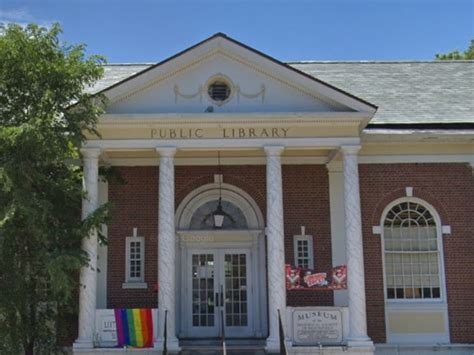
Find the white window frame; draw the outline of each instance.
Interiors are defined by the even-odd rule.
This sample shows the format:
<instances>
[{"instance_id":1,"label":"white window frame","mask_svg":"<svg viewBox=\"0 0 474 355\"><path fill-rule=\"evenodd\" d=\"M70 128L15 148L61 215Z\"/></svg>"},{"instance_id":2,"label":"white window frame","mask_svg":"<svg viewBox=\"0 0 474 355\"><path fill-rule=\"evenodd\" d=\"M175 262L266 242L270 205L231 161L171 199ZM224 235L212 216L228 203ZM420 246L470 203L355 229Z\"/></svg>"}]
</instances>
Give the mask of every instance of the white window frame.
<instances>
[{"instance_id":1,"label":"white window frame","mask_svg":"<svg viewBox=\"0 0 474 355\"><path fill-rule=\"evenodd\" d=\"M293 238L294 260L294 265L299 268L298 258L299 260L298 253L298 241L308 241L308 268L314 270L314 253L313 236L309 235L294 235Z\"/></svg>"},{"instance_id":2,"label":"white window frame","mask_svg":"<svg viewBox=\"0 0 474 355\"><path fill-rule=\"evenodd\" d=\"M380 222L381 242L382 265L383 269L383 282L385 303L390 304L431 304L436 303L441 304L445 304L447 299L446 294L445 272L444 259L443 235L441 219L436 209L430 204L424 200L414 197L405 197L394 200L386 206L382 214ZM421 205L429 211L435 221L437 238L438 251L438 264L440 283L440 298L416 298L394 299L387 297L387 286L385 264L385 250L384 227L384 223L388 213L393 207L405 202L416 203Z\"/></svg>"},{"instance_id":3,"label":"white window frame","mask_svg":"<svg viewBox=\"0 0 474 355\"><path fill-rule=\"evenodd\" d=\"M126 249L125 268L125 283L122 284L122 288L148 288L147 283L144 282L145 278L145 237L133 236L131 237L126 237L125 244ZM131 249L131 242L140 242L140 265L141 275L139 278L135 277L131 278L131 261L130 257Z\"/></svg>"}]
</instances>

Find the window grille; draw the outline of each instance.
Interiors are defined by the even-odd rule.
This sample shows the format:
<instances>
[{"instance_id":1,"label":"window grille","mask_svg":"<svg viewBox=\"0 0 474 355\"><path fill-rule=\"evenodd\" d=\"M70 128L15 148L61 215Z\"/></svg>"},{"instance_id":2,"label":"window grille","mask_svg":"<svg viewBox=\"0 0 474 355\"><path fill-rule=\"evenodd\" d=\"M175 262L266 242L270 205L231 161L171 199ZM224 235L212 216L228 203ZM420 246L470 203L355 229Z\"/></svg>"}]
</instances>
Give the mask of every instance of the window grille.
<instances>
[{"instance_id":1,"label":"window grille","mask_svg":"<svg viewBox=\"0 0 474 355\"><path fill-rule=\"evenodd\" d=\"M211 83L208 87L208 94L211 99L217 102L222 102L228 99L230 95L231 91L230 87L226 82L217 80Z\"/></svg>"},{"instance_id":2,"label":"window grille","mask_svg":"<svg viewBox=\"0 0 474 355\"><path fill-rule=\"evenodd\" d=\"M212 200L201 205L193 214L189 228L191 230L212 230L214 225L213 217L213 213L216 209L218 204L218 200ZM239 207L228 201L222 200L222 208L230 217L225 216L223 223L222 229L248 229L248 224L245 215Z\"/></svg>"},{"instance_id":3,"label":"window grille","mask_svg":"<svg viewBox=\"0 0 474 355\"><path fill-rule=\"evenodd\" d=\"M299 236L294 236L294 248L295 262L295 266L300 267L306 269L314 269L314 263L313 242L311 236L305 236L301 235Z\"/></svg>"},{"instance_id":4,"label":"window grille","mask_svg":"<svg viewBox=\"0 0 474 355\"><path fill-rule=\"evenodd\" d=\"M129 282L144 282L144 237L128 237L126 243L127 274L126 281Z\"/></svg>"},{"instance_id":5,"label":"window grille","mask_svg":"<svg viewBox=\"0 0 474 355\"><path fill-rule=\"evenodd\" d=\"M410 202L403 202L391 208L384 219L384 243L385 265L386 295L388 299L441 299L440 289L439 251L438 234L435 220L429 210L420 203Z\"/></svg>"}]
</instances>

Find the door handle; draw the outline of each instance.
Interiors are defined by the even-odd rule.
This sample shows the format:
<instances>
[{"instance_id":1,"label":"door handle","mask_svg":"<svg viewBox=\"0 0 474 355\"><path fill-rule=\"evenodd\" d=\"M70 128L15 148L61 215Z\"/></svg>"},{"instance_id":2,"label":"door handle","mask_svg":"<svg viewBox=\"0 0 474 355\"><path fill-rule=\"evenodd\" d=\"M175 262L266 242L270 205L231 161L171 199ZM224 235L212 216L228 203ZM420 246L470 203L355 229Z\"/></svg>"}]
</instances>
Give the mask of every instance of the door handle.
<instances>
[{"instance_id":1,"label":"door handle","mask_svg":"<svg viewBox=\"0 0 474 355\"><path fill-rule=\"evenodd\" d=\"M223 286L221 285L220 300L220 304L223 308L224 305L224 301L223 299L224 297Z\"/></svg>"},{"instance_id":2,"label":"door handle","mask_svg":"<svg viewBox=\"0 0 474 355\"><path fill-rule=\"evenodd\" d=\"M218 307L219 307L219 292L216 292L215 295L215 306Z\"/></svg>"}]
</instances>

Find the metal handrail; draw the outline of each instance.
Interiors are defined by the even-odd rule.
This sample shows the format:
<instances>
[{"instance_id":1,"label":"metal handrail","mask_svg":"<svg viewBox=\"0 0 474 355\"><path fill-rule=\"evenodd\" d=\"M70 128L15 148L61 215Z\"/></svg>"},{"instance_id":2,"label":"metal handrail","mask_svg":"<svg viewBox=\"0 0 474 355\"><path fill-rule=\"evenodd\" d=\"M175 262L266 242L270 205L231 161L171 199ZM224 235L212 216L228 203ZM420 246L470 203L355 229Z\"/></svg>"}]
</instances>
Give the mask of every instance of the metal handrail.
<instances>
[{"instance_id":1,"label":"metal handrail","mask_svg":"<svg viewBox=\"0 0 474 355\"><path fill-rule=\"evenodd\" d=\"M287 351L286 347L284 330L281 317L280 309L277 309L278 313L279 329L279 334L280 350L280 354L283 355L287 355Z\"/></svg>"},{"instance_id":2,"label":"metal handrail","mask_svg":"<svg viewBox=\"0 0 474 355\"><path fill-rule=\"evenodd\" d=\"M163 344L163 350L162 354L165 355L169 354L168 353L167 348L167 318L168 310L165 310L164 317L164 327Z\"/></svg>"},{"instance_id":3,"label":"metal handrail","mask_svg":"<svg viewBox=\"0 0 474 355\"><path fill-rule=\"evenodd\" d=\"M227 354L226 347L225 330L224 319L224 312L221 308L221 333L222 347L222 351L223 355L225 355Z\"/></svg>"}]
</instances>

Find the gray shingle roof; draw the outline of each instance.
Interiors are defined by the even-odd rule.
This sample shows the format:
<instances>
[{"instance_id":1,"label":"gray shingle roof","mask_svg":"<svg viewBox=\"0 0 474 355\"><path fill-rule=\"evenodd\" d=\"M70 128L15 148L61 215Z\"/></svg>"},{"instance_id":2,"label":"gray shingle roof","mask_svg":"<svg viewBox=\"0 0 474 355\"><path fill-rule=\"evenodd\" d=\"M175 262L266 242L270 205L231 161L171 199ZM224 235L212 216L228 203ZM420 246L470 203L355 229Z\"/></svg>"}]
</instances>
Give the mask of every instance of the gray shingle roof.
<instances>
[{"instance_id":1,"label":"gray shingle roof","mask_svg":"<svg viewBox=\"0 0 474 355\"><path fill-rule=\"evenodd\" d=\"M151 66L153 64L112 64L104 66L104 75L102 79L96 83L93 87L88 89L87 91L92 92L98 92L104 89L125 79L130 76Z\"/></svg>"},{"instance_id":2,"label":"gray shingle roof","mask_svg":"<svg viewBox=\"0 0 474 355\"><path fill-rule=\"evenodd\" d=\"M439 123L474 123L474 61L434 61L430 62L295 62L287 63L295 68L370 102L380 107L371 123L387 124L422 123L428 124ZM97 92L130 76L150 66L152 64L117 64L105 66L105 74L103 79L92 88L92 92Z\"/></svg>"}]
</instances>

